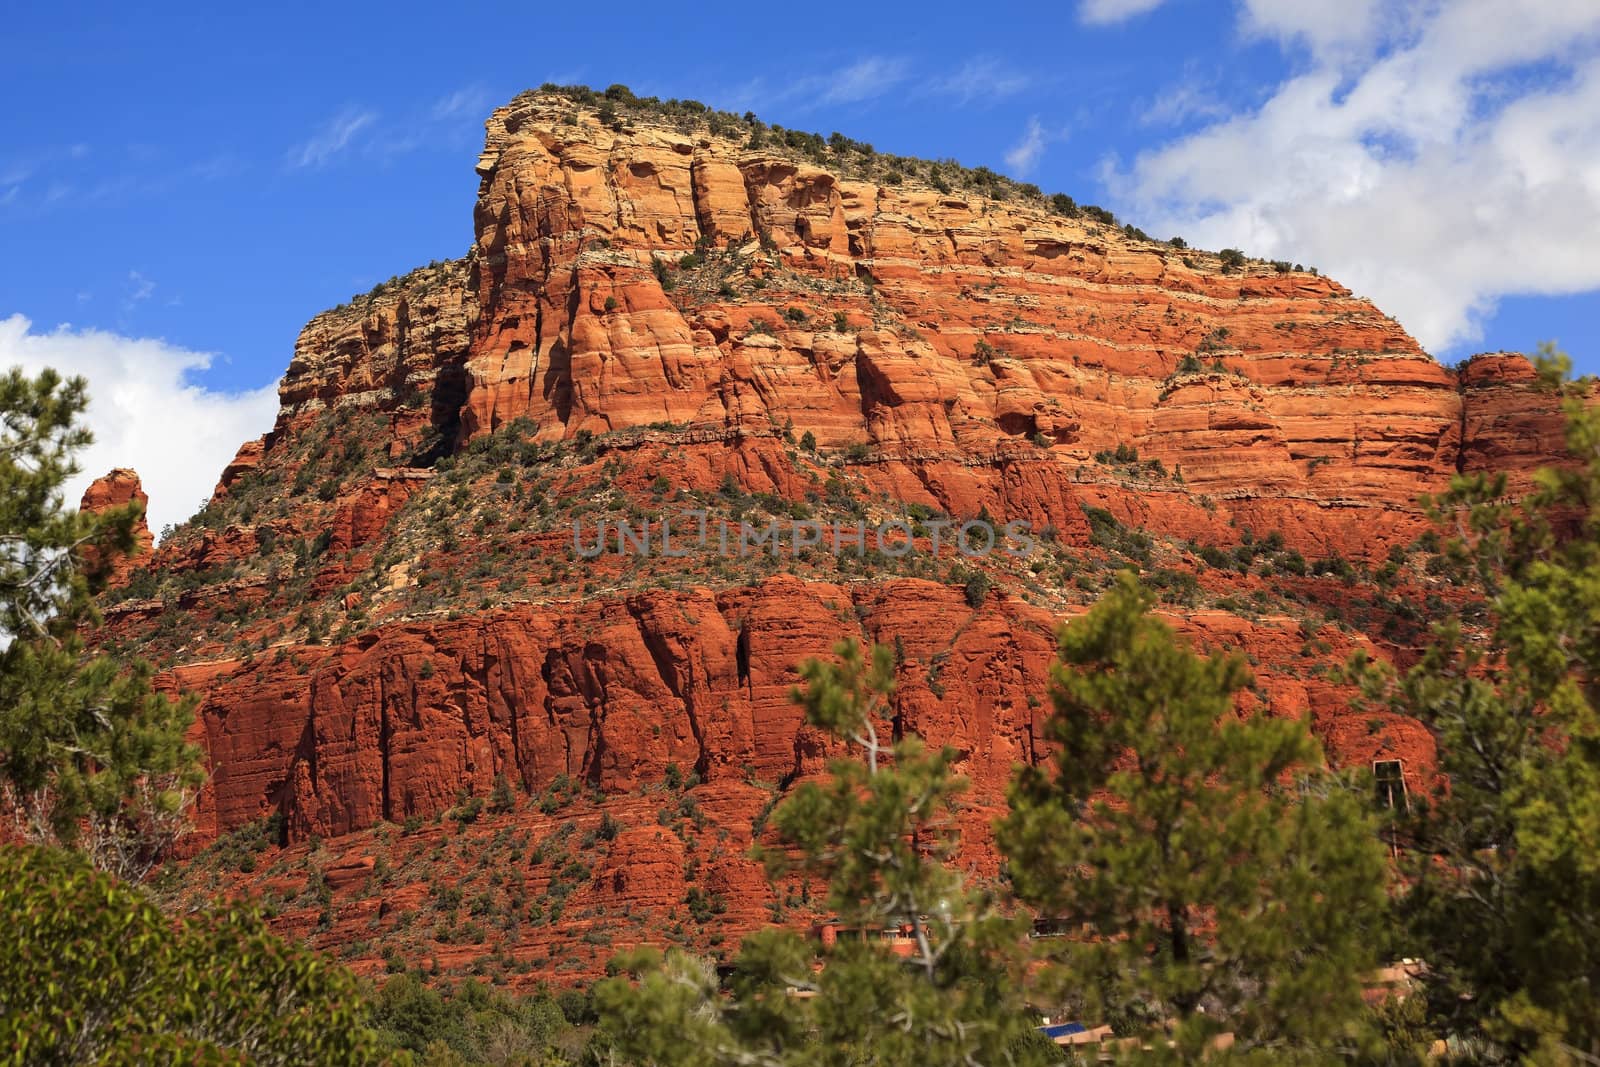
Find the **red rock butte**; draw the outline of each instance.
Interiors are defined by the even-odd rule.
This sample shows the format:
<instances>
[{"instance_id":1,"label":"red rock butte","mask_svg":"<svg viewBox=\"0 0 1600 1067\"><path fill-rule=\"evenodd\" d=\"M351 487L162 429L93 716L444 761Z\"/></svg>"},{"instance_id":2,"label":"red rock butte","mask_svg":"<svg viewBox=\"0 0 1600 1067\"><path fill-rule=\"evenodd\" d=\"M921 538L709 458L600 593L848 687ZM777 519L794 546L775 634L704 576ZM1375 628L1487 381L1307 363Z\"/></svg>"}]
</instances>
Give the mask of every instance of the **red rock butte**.
<instances>
[{"instance_id":1,"label":"red rock butte","mask_svg":"<svg viewBox=\"0 0 1600 1067\"><path fill-rule=\"evenodd\" d=\"M1326 670L1359 648L1406 663L1431 619L1472 602L1431 552L1419 500L1459 472L1506 470L1516 486L1562 450L1563 418L1520 355L1479 356L1459 372L1439 365L1373 304L1317 273L1162 243L994 176L786 137L724 116L541 92L522 95L489 117L468 254L402 276L306 325L282 381L277 425L228 463L209 507L162 542L107 598L106 643L159 661L164 685L203 694L196 732L211 760L198 826L184 880L194 889L245 884L274 896L282 923L372 969L385 950L453 972L498 966L513 983L593 977L616 944L666 939L720 952L761 922L807 920L804 887L769 887L746 851L776 797L830 754L789 699L798 664L846 636L893 644L899 660L895 726L957 748L972 782L963 862L980 877L998 869L987 829L1014 764L1040 758L1055 627L1093 602L1119 567L1137 566L1176 628L1208 647L1247 653L1258 677L1242 709L1310 718L1335 763L1401 758L1414 788L1428 785L1433 745L1420 724L1360 708ZM1041 549L1029 558L762 556L575 557L571 523L634 520L692 505L744 516L926 523L940 515L1032 523ZM285 827L266 877L245 878L222 848L273 815ZM493 899L494 932L463 937L441 885ZM116 471L100 493L114 503L129 481ZM510 809L481 809L504 781Z\"/></svg>"}]
</instances>

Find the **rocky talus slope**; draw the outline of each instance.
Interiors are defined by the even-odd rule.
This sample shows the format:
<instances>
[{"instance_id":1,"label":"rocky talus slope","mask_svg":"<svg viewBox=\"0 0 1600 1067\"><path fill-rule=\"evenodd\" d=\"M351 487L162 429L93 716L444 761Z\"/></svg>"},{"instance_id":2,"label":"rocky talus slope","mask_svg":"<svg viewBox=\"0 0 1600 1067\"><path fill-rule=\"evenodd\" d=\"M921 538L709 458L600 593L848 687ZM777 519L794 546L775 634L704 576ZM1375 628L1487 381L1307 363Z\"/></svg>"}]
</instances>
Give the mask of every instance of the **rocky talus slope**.
<instances>
[{"instance_id":1,"label":"rocky talus slope","mask_svg":"<svg viewBox=\"0 0 1600 1067\"><path fill-rule=\"evenodd\" d=\"M1014 763L1039 758L1054 627L1092 602L1118 568L1136 566L1182 631L1210 647L1243 649L1258 673L1245 710L1310 717L1337 763L1402 758L1415 788L1429 783L1432 742L1418 724L1357 708L1327 670L1359 647L1404 663L1434 616L1478 609L1435 551L1417 500L1460 471L1508 470L1517 484L1560 451L1562 419L1519 355L1486 355L1457 372L1438 365L1391 319L1325 276L1158 243L1010 187L955 187L950 170L904 168L880 175L858 149L796 152L716 123L628 108L619 116L560 94L525 94L489 117L468 254L403 276L307 324L281 383L277 425L227 463L214 498L108 596L106 643L159 660L164 684L205 694L197 728L211 759L192 859L171 871L175 893L245 886L268 894L283 923L373 970L386 958L528 981L592 977L613 949L645 937L722 951L754 924L809 915L809 887L768 885L746 852L777 796L829 755L788 699L797 664L847 635L893 644L900 659L897 726L956 747L973 782L964 861L980 877L997 870L987 829ZM805 553L728 558L708 544L676 558L574 552L573 523L636 522L690 507L751 521L908 522L921 550L906 556ZM972 561L928 551L939 518L1030 522L1039 550Z\"/></svg>"}]
</instances>

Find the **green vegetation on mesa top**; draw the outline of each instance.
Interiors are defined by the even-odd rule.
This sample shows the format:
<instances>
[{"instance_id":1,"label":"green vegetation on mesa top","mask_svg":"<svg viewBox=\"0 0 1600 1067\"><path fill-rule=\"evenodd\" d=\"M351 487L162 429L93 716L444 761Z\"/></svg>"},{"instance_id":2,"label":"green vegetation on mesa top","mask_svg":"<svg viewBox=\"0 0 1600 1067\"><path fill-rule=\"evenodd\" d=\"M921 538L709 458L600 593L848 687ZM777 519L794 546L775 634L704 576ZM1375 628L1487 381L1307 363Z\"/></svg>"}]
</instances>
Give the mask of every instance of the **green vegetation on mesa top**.
<instances>
[{"instance_id":1,"label":"green vegetation on mesa top","mask_svg":"<svg viewBox=\"0 0 1600 1067\"><path fill-rule=\"evenodd\" d=\"M1111 211L1097 205L1077 203L1072 196L1060 192L1045 194L1037 184L1017 181L983 166L967 167L952 159L933 161L879 152L869 143L858 141L836 131L827 136L765 123L751 112L738 114L713 108L699 101L636 96L626 85L614 84L600 92L587 86L546 83L515 98L512 103L528 101L539 95L564 97L581 106L597 108L600 122L616 130L626 129L633 118L665 119L686 134L707 128L714 136L744 140L747 148L775 150L837 170L842 176L868 179L889 185L920 181L943 193L969 191L997 200L1031 202L1058 215L1115 228L1120 224ZM1186 251L1189 247L1181 236L1160 242L1129 222L1119 226L1125 236ZM1238 249L1225 249L1217 255L1224 273L1237 272L1249 261ZM1279 260L1271 263L1281 273L1305 268ZM576 125L576 111L567 120Z\"/></svg>"},{"instance_id":2,"label":"green vegetation on mesa top","mask_svg":"<svg viewBox=\"0 0 1600 1067\"><path fill-rule=\"evenodd\" d=\"M1318 273L1316 268L1283 260L1258 261L1236 248L1225 248L1214 254L1190 247L1183 237L1157 240L1132 223L1119 223L1112 211L1094 204L1079 204L1072 196L1061 192L1047 194L1035 183L1017 181L985 166L967 167L950 158L934 161L879 152L869 143L856 140L836 131L828 136L765 123L749 111L741 115L713 108L699 101L636 96L627 86L615 84L600 92L585 86L547 83L518 95L512 103L530 100L538 95L559 96L598 110L600 121L616 130L626 129L632 117L664 118L686 134L707 128L713 135L744 140L748 149L764 148L833 168L844 176L874 180L889 185L921 182L944 194L962 190L1000 201L1030 202L1055 214L1119 229L1127 237L1185 252L1186 265L1196 266L1195 256L1215 256L1222 274L1240 273L1250 262L1266 262L1279 273L1300 272ZM439 285L427 274L461 261L436 260L391 277L330 310L337 312L358 305L365 306L381 295L421 280L424 295ZM463 259L473 258L476 249L469 249ZM575 111L567 120L576 124Z\"/></svg>"},{"instance_id":3,"label":"green vegetation on mesa top","mask_svg":"<svg viewBox=\"0 0 1600 1067\"><path fill-rule=\"evenodd\" d=\"M353 295L349 300L321 313L318 317L343 311L358 304L364 309L368 307L379 297L413 286L412 298L429 295L444 283L443 271L452 268L461 268L463 275L466 271L462 265L472 260L477 253L474 247L468 250L462 257L450 260L431 259L425 264L377 283L365 292Z\"/></svg>"},{"instance_id":4,"label":"green vegetation on mesa top","mask_svg":"<svg viewBox=\"0 0 1600 1067\"><path fill-rule=\"evenodd\" d=\"M1055 214L1118 229L1127 237L1185 252L1185 263L1195 267L1195 256L1214 255L1191 247L1183 237L1157 240L1132 223L1119 223L1113 212L1096 204L1081 204L1065 192L1045 193L1037 184L1018 181L984 166L968 167L953 159L929 160L880 152L871 145L835 131L828 136L765 123L750 111L740 114L716 109L696 100L636 96L626 85L614 84L601 92L587 86L547 83L518 95L512 103L530 100L539 95L564 97L580 105L596 108L601 122L616 130L626 129L631 118L644 117L668 121L686 134L705 129L717 136L743 140L749 149L763 148L830 167L845 176L874 180L889 185L921 182L944 194L962 190L1000 201L1030 202ZM331 310L370 304L374 298L422 279L424 295L439 284L425 275L458 261L434 261L392 277ZM1279 273L1306 271L1316 275L1317 269L1282 260L1258 261L1238 249L1226 248L1214 253L1223 274L1239 273L1251 262L1266 262ZM470 259L476 252L470 248L463 258ZM566 121L576 124L576 111Z\"/></svg>"},{"instance_id":5,"label":"green vegetation on mesa top","mask_svg":"<svg viewBox=\"0 0 1600 1067\"><path fill-rule=\"evenodd\" d=\"M633 117L665 119L687 134L705 127L715 136L745 140L747 148L785 151L853 177L868 178L895 186L909 179L925 181L939 191L969 190L999 200L1033 200L1069 218L1083 217L1112 227L1118 222L1110 211L1095 205L1079 205L1065 193L1046 196L1036 184L1018 182L986 167L968 168L953 160L931 161L879 152L869 143L858 141L836 131L829 136L766 124L750 111L741 115L713 108L698 101L636 96L627 86L615 84L601 92L585 86L545 83L539 90L522 93L512 103L528 100L539 94L560 96L584 106L597 108L601 122L617 130L625 129Z\"/></svg>"}]
</instances>

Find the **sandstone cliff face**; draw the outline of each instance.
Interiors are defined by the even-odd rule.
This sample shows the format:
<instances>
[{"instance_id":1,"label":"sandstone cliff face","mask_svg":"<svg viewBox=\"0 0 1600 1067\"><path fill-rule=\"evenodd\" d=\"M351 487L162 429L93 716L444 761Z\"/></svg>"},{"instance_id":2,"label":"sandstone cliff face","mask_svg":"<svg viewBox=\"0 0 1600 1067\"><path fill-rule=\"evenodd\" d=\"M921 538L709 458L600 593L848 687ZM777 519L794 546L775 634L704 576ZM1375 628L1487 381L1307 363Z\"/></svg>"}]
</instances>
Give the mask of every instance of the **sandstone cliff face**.
<instances>
[{"instance_id":1,"label":"sandstone cliff face","mask_svg":"<svg viewBox=\"0 0 1600 1067\"><path fill-rule=\"evenodd\" d=\"M1565 452L1566 418L1547 393L1538 390L1535 371L1523 355L1503 352L1479 355L1463 367L1460 378L1463 395L1463 447L1458 467L1465 472L1505 472L1512 490L1527 490L1529 473Z\"/></svg>"},{"instance_id":2,"label":"sandstone cliff face","mask_svg":"<svg viewBox=\"0 0 1600 1067\"><path fill-rule=\"evenodd\" d=\"M782 577L727 591L652 592L628 598L390 626L333 648L296 647L276 670L214 664L177 669L171 682L209 692L201 718L215 773L202 818L217 833L283 812L290 842L326 840L314 855L301 844L274 858L285 877L266 886L286 906L282 923L334 951L378 935L405 958L465 974L492 952L512 981L593 979L613 949L641 940L687 943L712 954L774 918L802 922L816 910L798 906L795 886L771 887L747 852L773 800L794 781L822 772L830 747L805 726L788 695L800 661L826 652L841 633L892 644L901 656L893 715L900 727L952 746L974 786L962 816L966 844L958 861L977 878L999 873L987 828L1004 810L1003 789L1015 764L1042 756L1045 685L1058 616L1002 596L973 609L957 588L913 580L835 585ZM1264 668L1241 704L1245 712L1308 717L1346 763L1400 758L1415 774L1432 764L1432 740L1418 724L1388 716L1351 716L1349 688L1330 683L1305 655L1307 628L1293 617L1245 618L1213 609L1172 618L1187 636L1208 648L1240 650ZM458 883L490 913L520 917L516 930L480 946L417 922L456 921L439 888ZM466 796L492 797L498 779L512 785L516 810L468 825ZM1371 643L1329 624L1309 632L1329 660ZM322 912L302 904L318 873L333 891ZM720 909L686 926L691 887ZM514 852L491 865L512 880L483 879L484 855L504 850L508 835ZM399 825L424 835L416 845L393 839ZM613 842L593 839L606 820L617 828ZM195 864L197 886L212 868L204 855ZM540 925L555 903L560 926Z\"/></svg>"},{"instance_id":3,"label":"sandstone cliff face","mask_svg":"<svg viewBox=\"0 0 1600 1067\"><path fill-rule=\"evenodd\" d=\"M1202 496L1253 527L1294 531L1318 551L1378 559L1391 541L1416 535L1415 500L1456 472L1505 462L1528 467L1546 455L1559 414L1528 388L1530 375L1521 357L1483 358L1461 379L1423 354L1399 325L1330 279L1256 264L1225 274L1217 257L1132 238L1087 217L1065 219L1040 204L855 181L708 133L640 123L617 131L568 101L533 94L496 111L490 119L469 259L418 273L361 305L317 317L302 335L282 388L288 421L331 405L395 409L387 449L400 462L423 430L467 441L523 418L539 440L670 423L736 439L787 427L829 449L871 444L879 488L965 515L998 504L1039 517L1038 508L997 496L1001 486L1028 481L1047 497L1077 498L1082 482L1098 483L1114 511L1186 535L1213 528L1192 505ZM1183 491L1140 506L1122 473L1097 468L1092 457L1124 445L1182 475Z\"/></svg>"},{"instance_id":4,"label":"sandstone cliff face","mask_svg":"<svg viewBox=\"0 0 1600 1067\"><path fill-rule=\"evenodd\" d=\"M482 963L489 946L415 925L445 911L425 884L493 852L482 835L523 840L511 906L529 923L497 941L520 981L594 975L610 951L567 952L576 934L698 944L794 913L802 887L770 889L743 853L772 800L828 756L788 698L797 664L847 635L894 644L900 660L896 713L905 727L957 748L974 785L965 865L982 876L997 870L987 828L1014 764L1038 758L1054 627L1091 603L1120 566L1141 568L1177 627L1206 646L1246 651L1258 675L1243 710L1310 717L1336 763L1402 758L1416 788L1431 780L1432 742L1419 724L1357 709L1324 669L1360 647L1405 663L1432 617L1473 606L1430 562L1418 500L1460 471L1507 470L1516 486L1559 451L1562 419L1519 355L1481 356L1458 374L1434 363L1396 323L1328 278L1256 263L1228 273L1216 256L1143 240L1089 218L1051 214L1041 201L866 180L727 137L637 117L614 128L569 100L531 94L490 117L470 250L312 319L295 346L274 431L239 450L205 511L161 546L140 584L107 603L110 638L163 661L163 684L205 695L196 730L213 768L194 848L268 816L282 816L290 861L317 866L334 893L327 915L289 906L282 921L331 947L356 945L377 929L407 956L462 970ZM1042 544L1028 559L883 559L576 556L570 527L685 508L836 521L988 517L1031 522ZM462 814L460 856L442 858L440 818L490 794L502 779L520 800L481 826ZM614 834L578 875L567 871L562 834L605 826ZM683 927L690 887L728 904L720 919ZM267 882L287 902L311 891L286 874ZM414 849L391 841L392 824L407 825Z\"/></svg>"},{"instance_id":5,"label":"sandstone cliff face","mask_svg":"<svg viewBox=\"0 0 1600 1067\"><path fill-rule=\"evenodd\" d=\"M788 696L804 659L826 655L841 635L893 645L901 655L895 713L903 728L954 746L981 802L998 804L1013 766L1041 757L1047 673L1060 616L1010 598L994 597L975 609L948 585L909 579L841 585L781 577L726 592L643 593L623 599L490 612L470 620L421 621L389 626L332 648L296 646L278 671L217 662L174 670L171 684L209 692L200 716L214 766L214 829L221 832L279 811L288 816L291 837L326 836L446 810L465 794L487 796L499 776L535 793L566 777L606 795L630 793L662 780L671 764L708 782L743 780L783 783L823 770L826 752ZM1245 620L1224 611L1197 611L1172 618L1180 630L1205 648L1242 650L1263 668L1246 705L1328 726L1348 717L1351 689L1321 679L1321 663L1305 663L1306 641L1321 641L1334 661L1372 643L1329 626L1309 628L1285 616ZM1387 721L1377 730L1361 719L1363 734L1335 746L1348 763L1397 752L1420 770L1431 764L1432 744L1416 724Z\"/></svg>"},{"instance_id":6,"label":"sandstone cliff face","mask_svg":"<svg viewBox=\"0 0 1600 1067\"><path fill-rule=\"evenodd\" d=\"M467 435L523 415L554 437L660 421L710 423L738 433L790 422L833 448L868 440L926 482L930 468L991 458L1036 433L1049 439L1058 469L1124 443L1181 470L1191 489L1219 497L1295 499L1323 509L1409 508L1421 485L1436 483L1458 464L1462 410L1456 382L1389 319L1326 278L1259 267L1225 276L1211 257L1132 239L1087 219L1065 219L1032 204L999 204L976 196L854 182L712 138L650 127L617 133L592 121L563 126L538 99L499 110L491 119L477 214L481 329L468 368ZM786 275L758 291L684 299L664 291L651 266L727 242L765 272L756 235L777 246L770 260ZM1359 521L1329 513L1328 525L1353 536ZM803 309L803 324L783 319L789 305Z\"/></svg>"},{"instance_id":7,"label":"sandstone cliff face","mask_svg":"<svg viewBox=\"0 0 1600 1067\"><path fill-rule=\"evenodd\" d=\"M383 414L383 442L388 460L399 463L455 434L464 379L463 368L478 313L464 261L449 261L415 270L342 307L317 315L302 331L279 389L281 411L273 431L259 441L247 442L222 476L219 492L261 463L263 457L292 446L294 436L331 408Z\"/></svg>"}]
</instances>

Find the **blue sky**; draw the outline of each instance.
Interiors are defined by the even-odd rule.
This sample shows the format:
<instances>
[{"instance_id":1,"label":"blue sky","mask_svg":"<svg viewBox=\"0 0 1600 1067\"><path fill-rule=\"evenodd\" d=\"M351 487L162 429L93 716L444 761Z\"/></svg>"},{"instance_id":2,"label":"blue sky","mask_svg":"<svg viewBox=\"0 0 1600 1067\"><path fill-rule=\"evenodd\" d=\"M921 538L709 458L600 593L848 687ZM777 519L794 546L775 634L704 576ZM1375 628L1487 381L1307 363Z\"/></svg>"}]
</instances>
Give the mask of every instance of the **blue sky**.
<instances>
[{"instance_id":1,"label":"blue sky","mask_svg":"<svg viewBox=\"0 0 1600 1067\"><path fill-rule=\"evenodd\" d=\"M304 320L391 275L468 248L483 116L520 90L544 82L625 83L642 95L690 97L796 128L843 132L889 151L983 164L1112 208L1156 235L1315 264L1395 313L1441 360L1558 337L1585 370L1600 371L1600 11L1579 0L1349 0L1336 5L1287 0L1086 0L1050 5L859 4L843 12L782 5L287 5L227 16L209 7L133 13L124 5L23 5L9 11L0 86L0 361L63 360L103 381L96 431L137 465L173 465L172 494L202 495L238 441L255 434ZM169 398L155 425L109 394ZM179 442L151 443L177 417L198 428ZM187 513L176 501L152 512Z\"/></svg>"}]
</instances>

